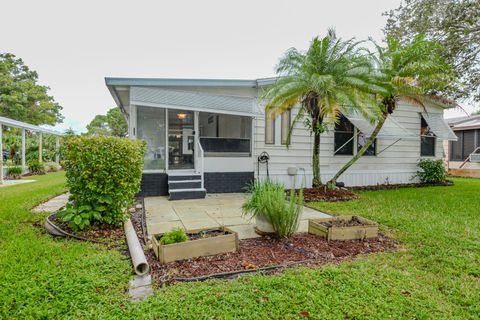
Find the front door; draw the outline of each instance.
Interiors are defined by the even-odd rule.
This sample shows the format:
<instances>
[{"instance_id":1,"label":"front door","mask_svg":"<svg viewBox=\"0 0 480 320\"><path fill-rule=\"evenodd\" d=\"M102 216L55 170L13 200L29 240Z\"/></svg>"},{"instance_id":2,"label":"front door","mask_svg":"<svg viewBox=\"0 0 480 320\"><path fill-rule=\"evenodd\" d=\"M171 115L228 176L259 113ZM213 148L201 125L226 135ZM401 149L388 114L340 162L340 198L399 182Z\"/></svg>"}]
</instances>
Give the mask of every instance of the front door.
<instances>
[{"instance_id":1,"label":"front door","mask_svg":"<svg viewBox=\"0 0 480 320\"><path fill-rule=\"evenodd\" d=\"M190 111L168 109L168 150L169 154L168 159L169 164L168 169L194 169L194 151L195 143L194 120L194 112Z\"/></svg>"}]
</instances>

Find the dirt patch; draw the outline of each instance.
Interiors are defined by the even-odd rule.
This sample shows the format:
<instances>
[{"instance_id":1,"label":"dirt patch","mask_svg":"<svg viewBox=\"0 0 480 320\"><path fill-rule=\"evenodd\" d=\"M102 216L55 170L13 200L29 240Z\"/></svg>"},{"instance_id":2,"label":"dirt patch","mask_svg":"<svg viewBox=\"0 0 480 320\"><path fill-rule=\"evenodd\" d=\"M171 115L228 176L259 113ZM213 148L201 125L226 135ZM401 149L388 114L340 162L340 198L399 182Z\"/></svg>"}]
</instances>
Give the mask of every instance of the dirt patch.
<instances>
[{"instance_id":1,"label":"dirt patch","mask_svg":"<svg viewBox=\"0 0 480 320\"><path fill-rule=\"evenodd\" d=\"M282 268L295 265L301 265L312 266L352 259L357 255L378 252L396 250L396 242L382 235L375 239L360 241L332 241L328 242L324 239L317 236L304 233L295 235L287 239L275 239L266 237L246 240L241 240L238 252L195 258L162 264L158 261L151 250L146 251L146 255L151 268L154 279L161 283L172 283L215 275L243 271L244 272L265 268L272 268L271 272L279 272Z\"/></svg>"},{"instance_id":2,"label":"dirt patch","mask_svg":"<svg viewBox=\"0 0 480 320\"><path fill-rule=\"evenodd\" d=\"M356 194L349 190L343 188L329 189L325 187L321 187L319 188L306 188L303 190L304 194L304 198L305 202L322 201L330 202L339 201L346 201L356 199L359 197Z\"/></svg>"},{"instance_id":3,"label":"dirt patch","mask_svg":"<svg viewBox=\"0 0 480 320\"><path fill-rule=\"evenodd\" d=\"M348 220L332 220L323 222L319 222L319 224L323 225L328 228L333 227L342 227L361 226L371 226L371 224L368 224L361 221L356 216L352 216L352 219Z\"/></svg>"}]
</instances>

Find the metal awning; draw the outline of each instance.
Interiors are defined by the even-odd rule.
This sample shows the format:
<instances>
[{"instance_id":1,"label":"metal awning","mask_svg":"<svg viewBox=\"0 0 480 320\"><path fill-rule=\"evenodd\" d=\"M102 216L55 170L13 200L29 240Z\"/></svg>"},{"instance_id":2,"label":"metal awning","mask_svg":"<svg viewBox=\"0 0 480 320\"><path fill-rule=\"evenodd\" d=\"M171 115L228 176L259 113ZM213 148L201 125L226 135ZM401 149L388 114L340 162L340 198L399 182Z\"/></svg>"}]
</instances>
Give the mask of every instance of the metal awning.
<instances>
[{"instance_id":1,"label":"metal awning","mask_svg":"<svg viewBox=\"0 0 480 320\"><path fill-rule=\"evenodd\" d=\"M377 137L377 138L390 139L419 139L419 135L412 132L405 128L395 120L393 116L388 116L384 124ZM373 132L375 128L375 124L373 124L368 121L359 113L353 110L350 114L343 115L356 127L363 133L369 138Z\"/></svg>"},{"instance_id":2,"label":"metal awning","mask_svg":"<svg viewBox=\"0 0 480 320\"><path fill-rule=\"evenodd\" d=\"M428 113L422 112L422 115L425 120L433 133L440 139L444 140L457 141L457 137L446 122L445 122L443 118L443 114L433 113Z\"/></svg>"},{"instance_id":3,"label":"metal awning","mask_svg":"<svg viewBox=\"0 0 480 320\"><path fill-rule=\"evenodd\" d=\"M23 122L8 118L2 117L0 115L0 124L7 126L38 132L40 132L57 136L62 136L63 134L57 131L52 130L38 126Z\"/></svg>"},{"instance_id":4,"label":"metal awning","mask_svg":"<svg viewBox=\"0 0 480 320\"><path fill-rule=\"evenodd\" d=\"M218 113L251 116L261 116L263 113L258 103L256 98L243 96L224 95L182 90L175 90L159 88L145 87L131 87L130 96L130 103L133 105L138 105L176 109L180 109Z\"/></svg>"}]
</instances>

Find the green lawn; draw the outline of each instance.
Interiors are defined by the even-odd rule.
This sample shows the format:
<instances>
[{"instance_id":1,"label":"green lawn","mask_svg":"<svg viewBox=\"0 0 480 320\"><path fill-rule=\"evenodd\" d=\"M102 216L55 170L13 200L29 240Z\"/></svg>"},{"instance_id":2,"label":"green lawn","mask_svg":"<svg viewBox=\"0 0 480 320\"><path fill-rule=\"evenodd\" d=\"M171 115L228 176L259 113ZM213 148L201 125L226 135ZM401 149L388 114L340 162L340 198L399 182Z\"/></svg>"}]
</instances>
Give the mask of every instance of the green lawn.
<instances>
[{"instance_id":1,"label":"green lawn","mask_svg":"<svg viewBox=\"0 0 480 320\"><path fill-rule=\"evenodd\" d=\"M372 318L419 318L478 319L480 310L480 180L457 179L455 187L439 187L368 192L361 193L359 200L352 202L315 204L319 209L334 213L356 213L380 222L386 231L402 242L403 251L367 256L354 261L316 269L298 268L289 270L281 276L253 276L234 281L212 281L179 285L158 289L156 295L147 301L139 303L130 303L124 292L131 275L130 262L125 256L97 245L70 240L54 239L34 227L33 223L41 221L45 215L30 213L29 208L64 190L64 178L62 172L34 178L39 181L0 189L0 318L39 319L65 318L126 319L136 318L159 319L245 318L252 319L279 318L300 318L308 313L311 318L359 319Z\"/></svg>"}]
</instances>

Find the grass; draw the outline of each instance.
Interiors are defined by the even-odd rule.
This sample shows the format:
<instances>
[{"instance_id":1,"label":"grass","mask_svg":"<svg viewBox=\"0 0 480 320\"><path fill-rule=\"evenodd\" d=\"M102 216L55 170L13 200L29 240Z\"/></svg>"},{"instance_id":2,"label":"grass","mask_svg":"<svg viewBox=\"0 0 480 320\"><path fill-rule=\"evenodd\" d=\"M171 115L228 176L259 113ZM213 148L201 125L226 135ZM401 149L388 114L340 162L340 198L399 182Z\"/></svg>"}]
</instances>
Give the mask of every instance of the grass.
<instances>
[{"instance_id":1,"label":"grass","mask_svg":"<svg viewBox=\"0 0 480 320\"><path fill-rule=\"evenodd\" d=\"M170 318L181 319L239 318L258 319L272 318L293 319L308 316L312 318L355 319L377 318L410 319L414 318L477 319L480 312L480 180L456 178L454 187L439 187L362 192L359 200L341 203L318 203L313 206L328 212L343 214L355 213L380 222L384 231L391 234L401 242L404 249L398 252L366 256L353 261L316 269L300 268L291 269L279 276L251 276L232 281L217 280L158 288L156 294L145 302L131 303L124 293L131 275L130 261L116 251L108 251L101 246L72 240L54 239L34 227L32 223L41 221L44 215L30 213L29 209L36 204L64 190L64 179L61 172L35 178L39 182L0 188L0 318L39 319L72 318L119 319L123 318L158 319Z\"/></svg>"}]
</instances>

